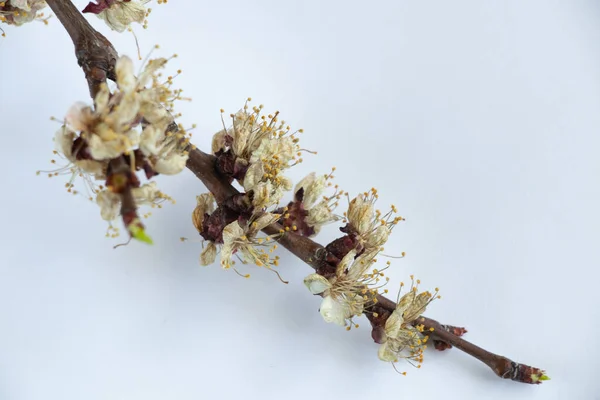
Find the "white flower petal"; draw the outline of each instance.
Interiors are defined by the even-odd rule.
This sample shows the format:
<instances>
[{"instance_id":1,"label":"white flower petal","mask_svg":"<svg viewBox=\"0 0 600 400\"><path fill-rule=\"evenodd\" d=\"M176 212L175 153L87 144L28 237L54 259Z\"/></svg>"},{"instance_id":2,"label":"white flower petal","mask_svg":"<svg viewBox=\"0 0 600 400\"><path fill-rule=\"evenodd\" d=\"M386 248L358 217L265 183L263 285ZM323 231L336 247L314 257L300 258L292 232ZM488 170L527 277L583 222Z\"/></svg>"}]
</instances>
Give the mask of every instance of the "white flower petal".
<instances>
[{"instance_id":1,"label":"white flower petal","mask_svg":"<svg viewBox=\"0 0 600 400\"><path fill-rule=\"evenodd\" d=\"M217 249L216 245L212 242L208 242L208 244L201 253L200 258L200 262L202 266L207 266L211 264L215 261L216 257Z\"/></svg>"},{"instance_id":2,"label":"white flower petal","mask_svg":"<svg viewBox=\"0 0 600 400\"><path fill-rule=\"evenodd\" d=\"M164 58L156 58L158 59L149 60L143 72L139 75L138 80L138 89L144 88L150 79L150 78L154 76L156 72L166 64L168 60Z\"/></svg>"},{"instance_id":3,"label":"white flower petal","mask_svg":"<svg viewBox=\"0 0 600 400\"><path fill-rule=\"evenodd\" d=\"M117 77L117 82L119 89L125 92L130 92L134 90L136 85L136 79L134 75L134 66L133 62L129 57L125 56L120 56L116 63L115 69Z\"/></svg>"},{"instance_id":4,"label":"white flower petal","mask_svg":"<svg viewBox=\"0 0 600 400\"><path fill-rule=\"evenodd\" d=\"M55 135L54 141L56 150L67 158L67 159L72 162L76 160L72 155L72 151L73 143L75 139L76 135L73 131L66 126L62 126L62 127L58 129Z\"/></svg>"},{"instance_id":5,"label":"white flower petal","mask_svg":"<svg viewBox=\"0 0 600 400\"><path fill-rule=\"evenodd\" d=\"M149 124L145 127L142 132L140 136L140 142L139 147L143 154L147 156L153 155L157 155L159 151L157 147L158 140L163 136L163 131L161 131L154 125Z\"/></svg>"},{"instance_id":6,"label":"white flower petal","mask_svg":"<svg viewBox=\"0 0 600 400\"><path fill-rule=\"evenodd\" d=\"M75 160L74 162L75 166L79 168L86 173L90 174L92 176L97 180L106 180L106 169L109 162L101 162L93 160Z\"/></svg>"},{"instance_id":7,"label":"white flower petal","mask_svg":"<svg viewBox=\"0 0 600 400\"><path fill-rule=\"evenodd\" d=\"M375 250L377 250L382 247L386 243L391 232L389 227L383 225L379 225L376 229L369 234L366 234L365 247Z\"/></svg>"},{"instance_id":8,"label":"white flower petal","mask_svg":"<svg viewBox=\"0 0 600 400\"><path fill-rule=\"evenodd\" d=\"M338 277L342 276L345 272L346 269L350 267L354 260L356 255L356 250L352 250L345 255L339 263L336 268L336 276Z\"/></svg>"},{"instance_id":9,"label":"white flower petal","mask_svg":"<svg viewBox=\"0 0 600 400\"><path fill-rule=\"evenodd\" d=\"M121 137L114 140L108 141L104 141L97 135L90 135L88 142L90 154L96 160L108 160L113 159L121 155L125 150L125 148Z\"/></svg>"},{"instance_id":10,"label":"white flower petal","mask_svg":"<svg viewBox=\"0 0 600 400\"><path fill-rule=\"evenodd\" d=\"M393 344L388 340L379 347L378 352L378 356L380 360L387 362L396 362L398 361L398 357L396 352L394 352L392 348Z\"/></svg>"},{"instance_id":11,"label":"white flower petal","mask_svg":"<svg viewBox=\"0 0 600 400\"><path fill-rule=\"evenodd\" d=\"M357 231L361 235L369 233L374 222L374 209L372 201L365 201L362 194L359 195L350 202L348 212L348 220Z\"/></svg>"},{"instance_id":12,"label":"white flower petal","mask_svg":"<svg viewBox=\"0 0 600 400\"><path fill-rule=\"evenodd\" d=\"M226 226L223 231L223 245L221 249L221 264L223 268L229 268L231 265L231 258L233 254L237 247L237 242L245 233L244 231L237 221L234 221Z\"/></svg>"},{"instance_id":13,"label":"white flower petal","mask_svg":"<svg viewBox=\"0 0 600 400\"><path fill-rule=\"evenodd\" d=\"M142 5L148 2L147 1L139 2L135 0L129 1L117 0L111 4L108 8L97 14L98 17L104 20L111 29L120 32L125 31L132 22L143 23L146 13L145 7Z\"/></svg>"},{"instance_id":14,"label":"white flower petal","mask_svg":"<svg viewBox=\"0 0 600 400\"><path fill-rule=\"evenodd\" d=\"M341 219L335 215L330 209L327 201L323 200L313 207L308 210L308 216L306 220L308 225L314 228L315 234L319 232L322 226Z\"/></svg>"},{"instance_id":15,"label":"white flower petal","mask_svg":"<svg viewBox=\"0 0 600 400\"><path fill-rule=\"evenodd\" d=\"M243 185L246 192L252 190L260 181L264 175L264 168L262 162L256 162L249 167L244 178Z\"/></svg>"},{"instance_id":16,"label":"white flower petal","mask_svg":"<svg viewBox=\"0 0 600 400\"><path fill-rule=\"evenodd\" d=\"M85 103L81 102L77 102L69 108L65 120L69 127L76 131L83 131L87 130L90 120L92 113L92 109Z\"/></svg>"},{"instance_id":17,"label":"white flower petal","mask_svg":"<svg viewBox=\"0 0 600 400\"><path fill-rule=\"evenodd\" d=\"M172 175L180 173L185 167L187 161L189 157L187 154L181 154L174 152L169 154L168 158L159 159L154 165L154 170L159 173L166 175Z\"/></svg>"},{"instance_id":18,"label":"white flower petal","mask_svg":"<svg viewBox=\"0 0 600 400\"><path fill-rule=\"evenodd\" d=\"M224 227L223 233L223 238L224 244L232 243L240 238L246 234L243 229L238 222L239 221L235 221Z\"/></svg>"},{"instance_id":19,"label":"white flower petal","mask_svg":"<svg viewBox=\"0 0 600 400\"><path fill-rule=\"evenodd\" d=\"M332 287L331 283L327 279L321 275L314 273L305 277L304 282L305 285L312 294L321 294L326 290Z\"/></svg>"},{"instance_id":20,"label":"white flower petal","mask_svg":"<svg viewBox=\"0 0 600 400\"><path fill-rule=\"evenodd\" d=\"M270 180L269 181L263 182L258 183L253 190L253 194L254 193L252 202L254 207L260 210L265 208L272 204L271 201L271 194L273 190L273 186Z\"/></svg>"},{"instance_id":21,"label":"white flower petal","mask_svg":"<svg viewBox=\"0 0 600 400\"><path fill-rule=\"evenodd\" d=\"M303 202L305 209L309 209L320 199L325 188L326 180L325 175L319 175L318 178L315 172L312 172L304 178L298 183L294 189L294 193L296 193L302 188L304 189Z\"/></svg>"},{"instance_id":22,"label":"white flower petal","mask_svg":"<svg viewBox=\"0 0 600 400\"><path fill-rule=\"evenodd\" d=\"M388 338L397 338L398 335L402 327L404 321L402 317L402 313L397 310L394 310L387 320L385 326L385 333Z\"/></svg>"},{"instance_id":23,"label":"white flower petal","mask_svg":"<svg viewBox=\"0 0 600 400\"><path fill-rule=\"evenodd\" d=\"M346 326L346 319L351 317L349 306L344 303L341 303L337 301L330 296L326 296L323 300L319 311L324 320L329 323L334 323L341 326Z\"/></svg>"},{"instance_id":24,"label":"white flower petal","mask_svg":"<svg viewBox=\"0 0 600 400\"><path fill-rule=\"evenodd\" d=\"M231 131L233 139L232 147L234 154L239 155L243 155L245 150L248 139L250 135L251 131L248 127L242 126Z\"/></svg>"},{"instance_id":25,"label":"white flower petal","mask_svg":"<svg viewBox=\"0 0 600 400\"><path fill-rule=\"evenodd\" d=\"M200 195L196 197L197 201L197 205L193 211L192 216L192 221L198 232L203 232L203 223L205 214L212 214L215 208L215 204L213 195L209 192Z\"/></svg>"},{"instance_id":26,"label":"white flower petal","mask_svg":"<svg viewBox=\"0 0 600 400\"><path fill-rule=\"evenodd\" d=\"M119 216L120 212L120 196L108 190L103 190L97 194L96 199L96 203L100 206L101 210L101 216L103 220L110 221L115 220Z\"/></svg>"},{"instance_id":27,"label":"white flower petal","mask_svg":"<svg viewBox=\"0 0 600 400\"><path fill-rule=\"evenodd\" d=\"M257 233L263 229L267 226L272 224L276 222L281 218L280 214L265 213L262 215L253 222L252 222L250 227L252 233Z\"/></svg>"},{"instance_id":28,"label":"white flower petal","mask_svg":"<svg viewBox=\"0 0 600 400\"><path fill-rule=\"evenodd\" d=\"M132 194L137 205L141 205L146 204L153 204L160 196L160 191L157 186L156 182L151 182L141 186L137 188L132 188Z\"/></svg>"},{"instance_id":29,"label":"white flower petal","mask_svg":"<svg viewBox=\"0 0 600 400\"><path fill-rule=\"evenodd\" d=\"M220 150L225 148L225 136L228 134L225 130L221 130L213 135L212 143L211 148L213 154L217 153Z\"/></svg>"}]
</instances>

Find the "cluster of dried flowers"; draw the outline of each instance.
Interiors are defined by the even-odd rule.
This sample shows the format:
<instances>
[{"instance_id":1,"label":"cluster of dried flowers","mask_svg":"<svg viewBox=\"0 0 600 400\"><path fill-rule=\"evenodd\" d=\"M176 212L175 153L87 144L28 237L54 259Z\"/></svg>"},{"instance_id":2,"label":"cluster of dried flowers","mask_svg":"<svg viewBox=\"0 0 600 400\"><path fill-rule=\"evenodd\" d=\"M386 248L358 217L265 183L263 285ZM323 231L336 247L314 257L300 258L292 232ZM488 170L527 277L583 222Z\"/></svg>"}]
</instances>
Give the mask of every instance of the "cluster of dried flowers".
<instances>
[{"instance_id":1,"label":"cluster of dried flowers","mask_svg":"<svg viewBox=\"0 0 600 400\"><path fill-rule=\"evenodd\" d=\"M150 241L136 212L137 205L148 205L155 206L166 200L173 200L158 189L155 182L141 184L136 172L142 171L148 180L159 174L173 175L182 171L185 167L188 156L189 141L183 128L174 123L173 102L180 98L181 91L172 89L173 78L169 77L163 82L159 72L169 60L162 58L150 60L143 71L136 78L132 60L127 57L120 57L116 64L117 87L111 92L105 84L95 97L93 106L78 102L68 111L63 125L55 135L56 153L69 163L56 171L45 171L51 176L67 174L72 177L66 188L72 192L74 178L79 177L83 178L100 208L102 218L110 222L121 216L131 237L144 241ZM119 231L110 224L111 230Z\"/></svg>"},{"instance_id":2,"label":"cluster of dried flowers","mask_svg":"<svg viewBox=\"0 0 600 400\"><path fill-rule=\"evenodd\" d=\"M198 196L197 206L193 213L193 223L200 234L207 243L200 257L202 265L211 264L215 259L220 246L221 264L225 269L235 268L234 254L241 263L251 263L271 269L278 264L278 257L271 256L276 246L274 237L260 234L261 230L278 221L284 222L284 227L279 234L284 234L287 230L310 235L318 232L321 226L337 219L333 212L341 193L336 192L316 203L330 182L331 175L319 177L312 173L295 187L295 200L286 207L281 207L280 203L286 193L292 190L292 182L285 174L288 169L302 162L298 136L303 130L294 131L278 118L278 112L261 116L263 105L249 108L249 98L241 111L230 115L232 127L225 127L213 136L212 149L217 159L216 164L218 170L240 185L244 192L217 206L211 194Z\"/></svg>"},{"instance_id":3,"label":"cluster of dried flowers","mask_svg":"<svg viewBox=\"0 0 600 400\"><path fill-rule=\"evenodd\" d=\"M397 300L393 311L378 306L378 296L390 279L384 273L391 263L379 270L375 266L393 229L403 218L397 215L396 207L385 213L374 208L379 195L376 188L352 198L331 183L335 167L330 174L311 173L294 186L285 172L302 162L298 136L303 130L293 131L276 113L263 115L261 106L249 108L249 99L240 111L230 115L232 122L215 134L212 143L216 170L238 184L242 191L217 204L211 192L197 196L197 205L192 214L192 222L205 243L199 259L202 265L212 264L220 251L220 263L223 268L237 271L235 259L274 271L280 258L273 255L279 236L292 234L310 237L318 234L324 225L339 221L345 224L339 228L344 235L325 246L325 263L303 281L310 292L323 298L319 311L324 320L351 329L355 317L366 315L373 328L373 339L380 344L378 355L382 361L394 363L401 359L420 365L429 335L418 319L440 290L419 292L420 281L413 278L409 291ZM185 168L191 146L184 128L176 123L172 103L180 98L181 91L171 89L172 76L161 82L160 71L169 60L162 58L151 60L136 78L131 59L122 56L116 63L116 88L112 91L105 85L96 93L93 106L78 102L68 112L62 126L55 135L56 153L68 163L58 170L46 171L50 177L66 174L72 176L66 186L69 192L76 193L73 182L78 177L82 177L91 193L90 198L100 206L100 215L118 235L111 222L121 217L131 237L151 243L137 212L138 205L158 206L161 202L172 199L159 190L154 181L141 185L138 172L150 180L158 174L175 175ZM95 14L114 30L122 33L134 22L146 25L150 10L144 7L150 0L98 0L87 5L82 12ZM8 0L0 3L0 22L16 25L44 18L39 11L47 5L43 0ZM521 381L536 383L549 379L543 371L528 367L531 373ZM342 196L348 197L348 210L341 215L334 213ZM277 233L272 235L261 233L265 228L277 226ZM283 198L288 191L293 193L292 200L282 205ZM332 193L324 194L333 185Z\"/></svg>"},{"instance_id":4,"label":"cluster of dried flowers","mask_svg":"<svg viewBox=\"0 0 600 400\"><path fill-rule=\"evenodd\" d=\"M242 192L219 204L215 203L214 197L209 193L197 196L197 205L192 214L193 223L205 242L200 258L201 265L213 264L220 250L220 265L226 269L235 268L234 256L243 264L250 263L271 269L278 265L278 256L272 256L276 241L273 235L261 234L261 230L274 223L279 223L278 235L295 234L308 237L316 235L325 224L340 221L344 224L339 230L345 234L326 246L327 254L326 266L305 278L304 283L311 293L324 297L319 311L325 321L350 328L356 325L352 318L366 314L378 314L372 309L377 303L377 295L389 280L384 272L390 265L389 260L383 269L374 268L394 227L403 220L393 205L387 214L374 208L379 195L376 188L348 200L348 210L341 215L335 214L340 198L348 195L330 182L334 173L324 174L311 173L295 185L292 201L282 206L285 193L291 191L292 184L285 172L302 161L298 135L303 130L293 131L279 117L278 112L262 115L263 105L250 107L248 101L240 111L231 115L231 127L225 127L213 136L212 151L216 158L216 168L233 182L237 182ZM412 286L410 291L399 300L397 308L383 330L385 334L377 341L382 344L379 353L380 359L391 363L403 358L420 363L427 340L426 333L412 324L434 297L430 292L417 293L417 286ZM325 191L333 186L331 193L324 196Z\"/></svg>"}]
</instances>

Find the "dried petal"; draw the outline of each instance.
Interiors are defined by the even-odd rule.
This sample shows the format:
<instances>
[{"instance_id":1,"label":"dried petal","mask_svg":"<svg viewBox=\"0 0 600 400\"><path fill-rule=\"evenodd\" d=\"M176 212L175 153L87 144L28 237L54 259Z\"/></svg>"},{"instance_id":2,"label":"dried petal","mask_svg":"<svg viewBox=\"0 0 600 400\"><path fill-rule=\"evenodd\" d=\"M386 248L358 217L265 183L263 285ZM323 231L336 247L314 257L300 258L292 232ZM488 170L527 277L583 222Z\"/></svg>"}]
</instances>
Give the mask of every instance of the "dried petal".
<instances>
[{"instance_id":1,"label":"dried petal","mask_svg":"<svg viewBox=\"0 0 600 400\"><path fill-rule=\"evenodd\" d=\"M206 266L211 264L215 261L217 252L217 248L215 244L212 242L208 242L208 244L203 250L201 253L200 258L200 262L202 266Z\"/></svg>"},{"instance_id":2,"label":"dried petal","mask_svg":"<svg viewBox=\"0 0 600 400\"><path fill-rule=\"evenodd\" d=\"M330 296L326 296L323 300L321 304L319 312L320 312L324 320L329 323L334 323L342 326L346 326L346 320L352 316L349 306L345 303L339 302L334 299Z\"/></svg>"},{"instance_id":3,"label":"dried petal","mask_svg":"<svg viewBox=\"0 0 600 400\"><path fill-rule=\"evenodd\" d=\"M276 222L280 219L281 215L280 214L264 213L252 223L249 232L250 235L257 233L266 227Z\"/></svg>"},{"instance_id":4,"label":"dried petal","mask_svg":"<svg viewBox=\"0 0 600 400\"><path fill-rule=\"evenodd\" d=\"M314 273L307 276L304 280L304 284L309 290L313 294L321 294L326 290L332 287L331 283L325 278L321 275Z\"/></svg>"},{"instance_id":5,"label":"dried petal","mask_svg":"<svg viewBox=\"0 0 600 400\"><path fill-rule=\"evenodd\" d=\"M397 354L392 347L393 345L394 344L389 341L387 341L384 343L379 347L378 354L379 359L386 362L397 362L398 358Z\"/></svg>"},{"instance_id":6,"label":"dried petal","mask_svg":"<svg viewBox=\"0 0 600 400\"><path fill-rule=\"evenodd\" d=\"M96 199L96 203L100 206L101 210L101 216L103 220L110 221L115 220L119 216L120 212L120 205L121 203L119 195L107 190L103 190L97 194Z\"/></svg>"},{"instance_id":7,"label":"dried petal","mask_svg":"<svg viewBox=\"0 0 600 400\"><path fill-rule=\"evenodd\" d=\"M336 268L336 275L337 277L341 277L343 275L353 262L355 258L356 254L356 250L351 250L345 255L339 263Z\"/></svg>"},{"instance_id":8,"label":"dried petal","mask_svg":"<svg viewBox=\"0 0 600 400\"><path fill-rule=\"evenodd\" d=\"M410 322L414 321L418 316L425 312L426 306L430 302L432 298L432 294L429 292L423 292L418 294L410 304L404 313L404 317L405 321Z\"/></svg>"},{"instance_id":9,"label":"dried petal","mask_svg":"<svg viewBox=\"0 0 600 400\"><path fill-rule=\"evenodd\" d=\"M243 183L243 186L246 191L247 192L253 189L260 181L264 175L264 168L262 162L258 162L251 165L246 172Z\"/></svg>"},{"instance_id":10,"label":"dried petal","mask_svg":"<svg viewBox=\"0 0 600 400\"><path fill-rule=\"evenodd\" d=\"M326 179L324 175L317 177L315 172L312 172L304 178L296 185L294 189L294 193L297 193L300 189L304 189L303 193L303 197L302 201L306 209L310 208L320 199L325 188Z\"/></svg>"},{"instance_id":11,"label":"dried petal","mask_svg":"<svg viewBox=\"0 0 600 400\"><path fill-rule=\"evenodd\" d=\"M134 75L134 68L133 61L129 57L125 56L121 56L116 63L115 69L117 77L117 83L120 89L125 92L130 92L134 90L136 86L136 79Z\"/></svg>"},{"instance_id":12,"label":"dried petal","mask_svg":"<svg viewBox=\"0 0 600 400\"><path fill-rule=\"evenodd\" d=\"M221 150L225 149L226 145L225 144L225 137L228 133L224 130L221 130L213 135L212 144L212 153L215 154Z\"/></svg>"},{"instance_id":13,"label":"dried petal","mask_svg":"<svg viewBox=\"0 0 600 400\"><path fill-rule=\"evenodd\" d=\"M403 321L402 313L397 310L394 310L387 320L385 324L385 333L388 338L396 338L401 330L404 319Z\"/></svg>"},{"instance_id":14,"label":"dried petal","mask_svg":"<svg viewBox=\"0 0 600 400\"><path fill-rule=\"evenodd\" d=\"M143 0L139 2L135 0L117 0L108 4L110 6L95 14L100 18L103 19L110 28L118 32L122 32L126 30L132 22L143 23L146 15L144 4L150 0ZM96 10L91 8L89 4L84 11L95 12Z\"/></svg>"},{"instance_id":15,"label":"dried petal","mask_svg":"<svg viewBox=\"0 0 600 400\"><path fill-rule=\"evenodd\" d=\"M154 166L155 171L162 174L167 175L172 175L180 173L185 167L187 161L189 157L187 154L181 154L174 152L172 152L165 158L158 159Z\"/></svg>"}]
</instances>

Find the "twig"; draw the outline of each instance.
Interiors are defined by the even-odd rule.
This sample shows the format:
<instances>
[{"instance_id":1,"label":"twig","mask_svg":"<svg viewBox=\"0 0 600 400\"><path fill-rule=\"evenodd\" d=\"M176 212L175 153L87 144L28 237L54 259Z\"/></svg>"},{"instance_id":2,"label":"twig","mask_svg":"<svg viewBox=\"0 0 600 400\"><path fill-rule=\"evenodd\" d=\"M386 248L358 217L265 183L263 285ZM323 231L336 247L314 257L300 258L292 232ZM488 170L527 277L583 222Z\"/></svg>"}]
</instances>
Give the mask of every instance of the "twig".
<instances>
[{"instance_id":1,"label":"twig","mask_svg":"<svg viewBox=\"0 0 600 400\"><path fill-rule=\"evenodd\" d=\"M115 80L115 72L114 68L118 55L111 42L93 28L76 8L71 1L63 0L46 0L48 4L68 33L75 47L75 52L79 66L83 69L87 80L91 96L94 100L102 84L108 79Z\"/></svg>"},{"instance_id":2,"label":"twig","mask_svg":"<svg viewBox=\"0 0 600 400\"><path fill-rule=\"evenodd\" d=\"M94 30L69 0L46 0L69 34L74 44L79 65L83 68L90 88L90 93L94 98L100 86L108 79L115 80L114 68L118 53L106 38ZM415 323L424 325L427 330L433 328L431 335L433 339L455 347L476 358L491 368L499 377L525 383L540 383L543 372L539 369L519 364L503 356L497 355L481 348L463 339L456 334L465 332L447 328L435 320L422 316ZM227 178L219 174L215 168L215 157L196 149L190 149L186 167L197 176L214 196L219 204L239 193L230 183ZM289 232L277 238L281 245L316 270L323 266L328 252L324 247L308 238ZM395 302L378 294L376 299L377 306L391 313L396 307ZM264 229L266 234L278 234L283 227L276 223Z\"/></svg>"}]
</instances>

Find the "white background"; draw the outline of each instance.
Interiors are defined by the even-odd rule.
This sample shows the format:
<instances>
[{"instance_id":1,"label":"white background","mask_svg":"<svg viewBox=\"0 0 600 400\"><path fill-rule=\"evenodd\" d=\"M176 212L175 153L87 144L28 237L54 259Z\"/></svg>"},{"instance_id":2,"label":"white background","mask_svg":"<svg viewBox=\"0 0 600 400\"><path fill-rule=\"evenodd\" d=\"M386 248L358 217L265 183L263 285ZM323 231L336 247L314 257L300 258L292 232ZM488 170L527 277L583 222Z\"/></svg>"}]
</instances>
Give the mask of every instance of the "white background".
<instances>
[{"instance_id":1,"label":"white background","mask_svg":"<svg viewBox=\"0 0 600 400\"><path fill-rule=\"evenodd\" d=\"M600 6L595 1L318 1L240 1L180 2L154 7L148 31L136 26L143 55L159 42L161 55L180 54L169 66L184 72L176 81L194 101L181 105L184 125L198 124L194 142L206 149L220 124L218 108L236 112L248 95L280 115L294 127L304 127L303 146L320 152L291 171L294 180L313 170L323 173L337 165L337 183L353 194L377 186L382 209L394 202L407 221L397 228L387 248L396 254L406 250L407 258L393 261L391 292L413 272L430 288L440 286L444 298L433 303L425 315L468 328L467 340L519 362L545 368L553 379L537 387L500 380L483 364L455 349L441 353L429 351L421 371L400 363L405 378L377 358L366 319L352 332L324 323L318 313L319 298L311 296L301 282L310 269L284 252L281 273L291 284L281 285L275 275L254 267L250 281L214 266L203 268L198 265L199 243L180 243L179 236L197 237L189 217L203 185L188 171L158 183L179 202L154 213L147 223L155 246L134 243L113 251L114 240L103 238L105 226L95 205L65 192L64 180L36 177L35 170L51 167L52 136L59 125L48 117L62 117L73 101L89 101L86 82L75 60L70 40L54 17L47 28L38 22L8 31L0 43L0 168L2 172L0 251L0 400L77 399L331 398L560 399L597 399L599 358L598 230L600 225L600 162L598 158L600 114ZM113 33L94 16L88 19L111 40L122 54L136 55L132 35ZM324 245L337 235L334 225L317 238Z\"/></svg>"}]
</instances>

